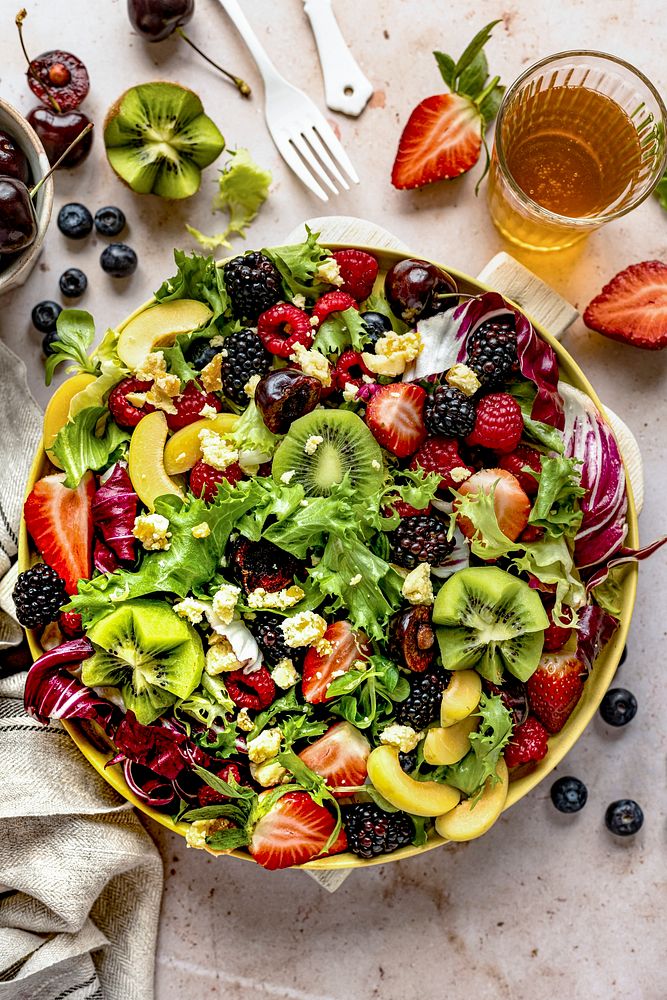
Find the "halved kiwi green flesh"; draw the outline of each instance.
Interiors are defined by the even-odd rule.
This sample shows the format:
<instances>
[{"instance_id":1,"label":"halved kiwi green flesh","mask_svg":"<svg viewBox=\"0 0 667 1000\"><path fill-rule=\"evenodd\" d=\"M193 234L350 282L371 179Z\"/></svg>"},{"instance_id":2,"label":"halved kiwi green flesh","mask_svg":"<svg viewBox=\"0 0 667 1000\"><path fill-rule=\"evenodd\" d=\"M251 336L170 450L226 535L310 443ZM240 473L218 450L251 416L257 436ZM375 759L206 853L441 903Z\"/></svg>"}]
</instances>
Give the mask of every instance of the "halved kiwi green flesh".
<instances>
[{"instance_id":1,"label":"halved kiwi green flesh","mask_svg":"<svg viewBox=\"0 0 667 1000\"><path fill-rule=\"evenodd\" d=\"M484 678L501 685L505 669L522 681L526 681L536 669L542 652L544 630L548 625L548 618L538 594L525 582L495 566L465 568L449 578L438 593L433 610L433 621L438 624L437 634L444 668L451 670L475 668Z\"/></svg>"},{"instance_id":2,"label":"halved kiwi green flesh","mask_svg":"<svg viewBox=\"0 0 667 1000\"><path fill-rule=\"evenodd\" d=\"M369 495L380 488L385 474L381 448L361 418L351 411L322 409L313 411L295 420L275 453L272 468L273 480L278 483L284 474L294 470L291 482L303 484L306 494L326 496L348 475L350 484L357 495ZM322 438L311 455L306 452L306 445L310 438Z\"/></svg>"},{"instance_id":3,"label":"halved kiwi green flesh","mask_svg":"<svg viewBox=\"0 0 667 1000\"><path fill-rule=\"evenodd\" d=\"M205 115L201 101L195 93L176 84L164 82L154 82L133 87L126 91L111 108L105 121L104 140L109 163L121 179L134 191L141 194L152 193L167 199L188 198L199 190L202 168L214 161L224 148L224 138L212 120Z\"/></svg>"},{"instance_id":4,"label":"halved kiwi green flesh","mask_svg":"<svg viewBox=\"0 0 667 1000\"><path fill-rule=\"evenodd\" d=\"M178 699L188 697L199 683L204 663L204 653L199 635L191 625L177 616L166 602L136 600L127 602L94 625L86 634L96 648L94 654L82 664L82 681L90 687L109 686L120 688L126 708L133 711L141 724L149 725Z\"/></svg>"}]
</instances>

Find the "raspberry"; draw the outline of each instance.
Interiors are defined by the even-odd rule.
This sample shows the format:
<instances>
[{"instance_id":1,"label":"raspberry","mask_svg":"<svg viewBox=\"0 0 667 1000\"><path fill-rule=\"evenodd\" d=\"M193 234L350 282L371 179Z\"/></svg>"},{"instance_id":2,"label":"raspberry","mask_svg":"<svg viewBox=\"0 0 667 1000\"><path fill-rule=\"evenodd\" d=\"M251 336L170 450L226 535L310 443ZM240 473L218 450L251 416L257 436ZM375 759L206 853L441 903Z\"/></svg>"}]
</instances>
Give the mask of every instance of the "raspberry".
<instances>
[{"instance_id":1,"label":"raspberry","mask_svg":"<svg viewBox=\"0 0 667 1000\"><path fill-rule=\"evenodd\" d=\"M457 488L463 479L454 480L451 475L453 469L465 469L471 476L474 470L464 462L459 453L459 445L456 439L441 437L433 437L426 440L414 457L410 465L410 469L415 470L420 468L428 473L432 472L440 474L441 478L439 489L445 490L451 487Z\"/></svg>"},{"instance_id":2,"label":"raspberry","mask_svg":"<svg viewBox=\"0 0 667 1000\"><path fill-rule=\"evenodd\" d=\"M260 587L272 594L293 584L295 575L299 569L299 563L293 556L264 539L253 543L241 535L231 547L231 560L245 592L249 593Z\"/></svg>"},{"instance_id":3,"label":"raspberry","mask_svg":"<svg viewBox=\"0 0 667 1000\"><path fill-rule=\"evenodd\" d=\"M207 406L213 407L216 411L220 412L222 408L220 401L214 394L205 392L194 382L189 382L184 392L173 400L174 405L178 411L174 414L166 414L167 426L174 432L202 418L201 411Z\"/></svg>"},{"instance_id":4,"label":"raspberry","mask_svg":"<svg viewBox=\"0 0 667 1000\"><path fill-rule=\"evenodd\" d=\"M405 518L417 516L422 516L430 513L432 509L430 505L426 508L418 509L399 499L391 500L391 507L401 518Z\"/></svg>"},{"instance_id":5,"label":"raspberry","mask_svg":"<svg viewBox=\"0 0 667 1000\"><path fill-rule=\"evenodd\" d=\"M281 276L274 264L264 255L259 252L253 252L233 258L225 264L223 270L225 285L230 297L234 318L254 324L260 314L268 309L281 299L283 293Z\"/></svg>"},{"instance_id":6,"label":"raspberry","mask_svg":"<svg viewBox=\"0 0 667 1000\"><path fill-rule=\"evenodd\" d=\"M59 617L59 624L62 632L69 637L73 638L83 634L82 621L81 615L74 611L62 611Z\"/></svg>"},{"instance_id":7,"label":"raspberry","mask_svg":"<svg viewBox=\"0 0 667 1000\"><path fill-rule=\"evenodd\" d=\"M358 309L359 307L354 298L346 292L342 291L333 291L323 295L314 305L312 311L312 315L317 318L320 325L332 312L337 312L344 311L350 308Z\"/></svg>"},{"instance_id":8,"label":"raspberry","mask_svg":"<svg viewBox=\"0 0 667 1000\"><path fill-rule=\"evenodd\" d=\"M136 426L145 414L155 411L151 404L145 403L140 409L127 400L128 393L143 393L151 389L153 383L149 381L143 381L132 377L128 377L119 382L110 393L107 404L113 418L118 425L125 428L132 428Z\"/></svg>"},{"instance_id":9,"label":"raspberry","mask_svg":"<svg viewBox=\"0 0 667 1000\"><path fill-rule=\"evenodd\" d=\"M302 310L288 303L280 302L261 314L258 320L257 333L263 345L270 353L288 360L298 342L309 349L314 335L309 316Z\"/></svg>"},{"instance_id":10,"label":"raspberry","mask_svg":"<svg viewBox=\"0 0 667 1000\"><path fill-rule=\"evenodd\" d=\"M503 454L498 463L498 467L514 475L528 496L533 496L537 494L539 485L537 479L528 472L522 471L526 465L538 474L541 470L541 457L537 451L526 445L519 445L515 450L508 454Z\"/></svg>"},{"instance_id":11,"label":"raspberry","mask_svg":"<svg viewBox=\"0 0 667 1000\"><path fill-rule=\"evenodd\" d=\"M265 708L274 700L276 691L274 682L266 666L262 666L257 670L247 675L242 669L224 675L228 695L237 706L255 711Z\"/></svg>"},{"instance_id":12,"label":"raspberry","mask_svg":"<svg viewBox=\"0 0 667 1000\"><path fill-rule=\"evenodd\" d=\"M507 393L492 393L479 400L474 427L465 439L469 445L479 445L503 453L510 453L517 448L523 432L523 419L520 407L514 398Z\"/></svg>"},{"instance_id":13,"label":"raspberry","mask_svg":"<svg viewBox=\"0 0 667 1000\"><path fill-rule=\"evenodd\" d=\"M347 350L342 353L335 367L333 374L333 381L338 389L343 390L345 389L346 384L350 383L358 387L365 383L363 378L364 374L372 379L372 374L363 361L361 354L351 350Z\"/></svg>"},{"instance_id":14,"label":"raspberry","mask_svg":"<svg viewBox=\"0 0 667 1000\"><path fill-rule=\"evenodd\" d=\"M378 272L378 262L374 257L362 251L354 249L336 250L332 255L338 264L343 283L341 290L350 294L359 302L368 298L372 291Z\"/></svg>"},{"instance_id":15,"label":"raspberry","mask_svg":"<svg viewBox=\"0 0 667 1000\"><path fill-rule=\"evenodd\" d=\"M510 741L504 750L504 757L506 765L510 768L529 763L538 762L544 758L548 750L548 733L542 724L533 716L529 716L524 723L520 725L514 730Z\"/></svg>"},{"instance_id":16,"label":"raspberry","mask_svg":"<svg viewBox=\"0 0 667 1000\"><path fill-rule=\"evenodd\" d=\"M219 483L226 481L232 486L245 477L243 471L238 463L234 463L223 470L216 469L200 459L196 462L191 471L189 480L190 492L195 496L203 499L208 503L212 502L217 496Z\"/></svg>"},{"instance_id":17,"label":"raspberry","mask_svg":"<svg viewBox=\"0 0 667 1000\"><path fill-rule=\"evenodd\" d=\"M465 437L471 433L475 424L475 403L459 389L445 385L439 385L427 399L424 406L424 417L427 429L431 435L443 435L447 437Z\"/></svg>"},{"instance_id":18,"label":"raspberry","mask_svg":"<svg viewBox=\"0 0 667 1000\"><path fill-rule=\"evenodd\" d=\"M198 803L200 807L222 803L228 801L229 797L207 785L203 785L197 792ZM229 782L231 776L236 783L241 784L241 776L239 768L237 764L230 761L224 760L217 763L214 773L223 780Z\"/></svg>"}]
</instances>

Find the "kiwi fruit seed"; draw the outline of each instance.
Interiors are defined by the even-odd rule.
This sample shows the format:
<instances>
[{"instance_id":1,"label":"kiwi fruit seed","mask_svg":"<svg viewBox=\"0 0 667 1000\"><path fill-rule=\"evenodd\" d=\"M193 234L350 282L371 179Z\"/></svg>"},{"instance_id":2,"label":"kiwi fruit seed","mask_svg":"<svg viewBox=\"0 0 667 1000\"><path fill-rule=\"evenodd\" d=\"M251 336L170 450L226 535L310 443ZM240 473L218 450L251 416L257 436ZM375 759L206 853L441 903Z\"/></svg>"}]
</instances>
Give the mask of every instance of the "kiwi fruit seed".
<instances>
[{"instance_id":1,"label":"kiwi fruit seed","mask_svg":"<svg viewBox=\"0 0 667 1000\"><path fill-rule=\"evenodd\" d=\"M385 473L381 448L361 418L351 411L317 409L295 420L274 455L272 470L274 481L279 484L283 475L295 470L291 482L302 484L307 495L328 496L348 473L350 484L357 495L369 495L379 489L384 479ZM307 441L318 438L322 439L310 453L312 445L307 448Z\"/></svg>"},{"instance_id":2,"label":"kiwi fruit seed","mask_svg":"<svg viewBox=\"0 0 667 1000\"><path fill-rule=\"evenodd\" d=\"M110 108L105 121L104 140L108 160L115 172L135 193L144 194L152 193L166 199L183 199L195 194L200 186L202 169L215 160L224 148L225 140L213 121L205 115L201 101L194 92L174 83L156 82L131 87Z\"/></svg>"},{"instance_id":3,"label":"kiwi fruit seed","mask_svg":"<svg viewBox=\"0 0 667 1000\"><path fill-rule=\"evenodd\" d=\"M502 684L504 668L521 681L526 681L536 669L542 652L544 630L548 625L548 618L538 594L525 582L496 567L486 566L463 569L449 578L438 593L433 610L433 621L441 626L437 631L443 666L450 670L474 668L491 683Z\"/></svg>"},{"instance_id":4,"label":"kiwi fruit seed","mask_svg":"<svg viewBox=\"0 0 667 1000\"><path fill-rule=\"evenodd\" d=\"M82 664L82 680L88 687L109 686L120 688L126 709L132 710L141 724L149 725L178 699L187 698L199 684L204 663L204 655L201 640L193 627L177 615L166 602L136 600L127 602L95 624L86 634L95 647L95 653Z\"/></svg>"}]
</instances>

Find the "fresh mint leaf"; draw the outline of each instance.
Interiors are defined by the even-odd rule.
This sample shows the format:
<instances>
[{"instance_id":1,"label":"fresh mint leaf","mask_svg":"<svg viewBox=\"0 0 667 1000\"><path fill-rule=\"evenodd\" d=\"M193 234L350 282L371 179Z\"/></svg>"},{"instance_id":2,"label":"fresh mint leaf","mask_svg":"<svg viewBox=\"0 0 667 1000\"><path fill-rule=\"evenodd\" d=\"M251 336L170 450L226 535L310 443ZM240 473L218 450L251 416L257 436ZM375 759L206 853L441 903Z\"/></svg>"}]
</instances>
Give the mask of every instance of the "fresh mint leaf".
<instances>
[{"instance_id":1,"label":"fresh mint leaf","mask_svg":"<svg viewBox=\"0 0 667 1000\"><path fill-rule=\"evenodd\" d=\"M227 211L229 218L228 224L223 231L212 236L207 236L187 224L186 229L195 237L206 250L213 251L219 246L230 248L229 237L233 235L245 236L247 227L255 218L268 195L272 177L269 171L264 170L255 163L247 149L242 147L230 152L231 158L220 172L218 180L218 191L213 201L213 211Z\"/></svg>"},{"instance_id":2,"label":"fresh mint leaf","mask_svg":"<svg viewBox=\"0 0 667 1000\"><path fill-rule=\"evenodd\" d=\"M251 787L239 784L232 776L228 781L200 766L194 765L192 769L196 775L202 779L209 787L231 799L241 799L253 804L257 798L257 794Z\"/></svg>"},{"instance_id":3,"label":"fresh mint leaf","mask_svg":"<svg viewBox=\"0 0 667 1000\"><path fill-rule=\"evenodd\" d=\"M45 384L50 386L56 366L67 361L73 362L72 367L67 370L98 374L98 365L88 357L94 338L95 330L93 317L86 311L75 309L66 309L61 311L56 322L57 338L52 342L49 355L45 363Z\"/></svg>"},{"instance_id":4,"label":"fresh mint leaf","mask_svg":"<svg viewBox=\"0 0 667 1000\"><path fill-rule=\"evenodd\" d=\"M229 851L245 846L250 842L250 834L245 828L237 827L219 831L206 838L206 843L212 850Z\"/></svg>"},{"instance_id":5,"label":"fresh mint leaf","mask_svg":"<svg viewBox=\"0 0 667 1000\"><path fill-rule=\"evenodd\" d=\"M330 286L316 278L317 269L331 254L317 242L319 234L312 233L307 227L307 240L303 243L278 247L266 248L262 251L274 264L281 275L284 289L290 301L298 294L304 295L306 299L315 299Z\"/></svg>"},{"instance_id":6,"label":"fresh mint leaf","mask_svg":"<svg viewBox=\"0 0 667 1000\"><path fill-rule=\"evenodd\" d=\"M480 701L477 713L481 718L478 730L470 734L471 749L459 762L444 769L444 779L447 783L460 790L469 797L473 798L480 794L489 778L495 783L498 779L496 775L496 768L503 749L509 741L512 733L512 722L510 714L499 696L489 697L483 694Z\"/></svg>"},{"instance_id":7,"label":"fresh mint leaf","mask_svg":"<svg viewBox=\"0 0 667 1000\"><path fill-rule=\"evenodd\" d=\"M79 411L74 418L62 427L49 451L56 458L66 474L64 485L69 488L76 488L87 469L97 471L109 465L122 445L130 439L130 432L121 428L111 419L108 409L103 406L94 406Z\"/></svg>"}]
</instances>

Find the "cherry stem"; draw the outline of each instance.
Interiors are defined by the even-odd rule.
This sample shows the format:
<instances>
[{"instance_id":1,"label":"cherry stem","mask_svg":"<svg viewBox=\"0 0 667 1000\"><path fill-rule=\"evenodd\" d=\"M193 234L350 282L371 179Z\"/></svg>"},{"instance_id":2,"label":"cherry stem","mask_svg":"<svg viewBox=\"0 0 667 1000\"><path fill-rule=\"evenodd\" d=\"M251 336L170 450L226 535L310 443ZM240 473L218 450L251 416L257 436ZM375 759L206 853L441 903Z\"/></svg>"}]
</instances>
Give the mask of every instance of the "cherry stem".
<instances>
[{"instance_id":1,"label":"cherry stem","mask_svg":"<svg viewBox=\"0 0 667 1000\"><path fill-rule=\"evenodd\" d=\"M176 29L176 33L194 50L205 60L232 81L239 91L242 96L247 98L251 98L251 88L243 79L229 72L205 54L188 36L181 27Z\"/></svg>"},{"instance_id":2,"label":"cherry stem","mask_svg":"<svg viewBox=\"0 0 667 1000\"><path fill-rule=\"evenodd\" d=\"M39 84L43 87L54 111L60 115L62 112L62 108L52 93L49 87L38 75L34 69L26 48L23 36L23 23L27 15L26 9L22 8L16 16L15 21L19 36L20 44L28 66L28 74Z\"/></svg>"},{"instance_id":3,"label":"cherry stem","mask_svg":"<svg viewBox=\"0 0 667 1000\"><path fill-rule=\"evenodd\" d=\"M71 151L93 128L93 123L89 122L81 132L74 139L67 148L33 188L29 192L31 200L33 199L39 191L42 186L54 172L68 155Z\"/></svg>"}]
</instances>

